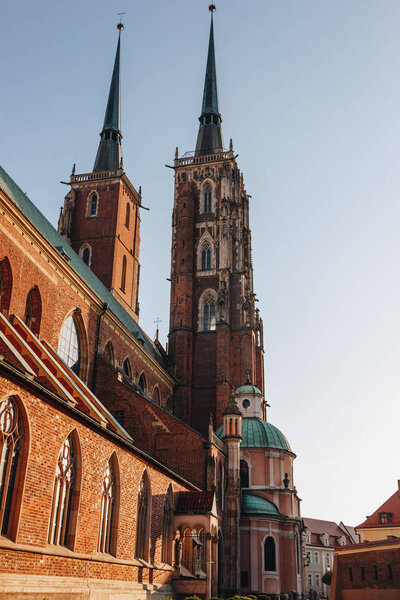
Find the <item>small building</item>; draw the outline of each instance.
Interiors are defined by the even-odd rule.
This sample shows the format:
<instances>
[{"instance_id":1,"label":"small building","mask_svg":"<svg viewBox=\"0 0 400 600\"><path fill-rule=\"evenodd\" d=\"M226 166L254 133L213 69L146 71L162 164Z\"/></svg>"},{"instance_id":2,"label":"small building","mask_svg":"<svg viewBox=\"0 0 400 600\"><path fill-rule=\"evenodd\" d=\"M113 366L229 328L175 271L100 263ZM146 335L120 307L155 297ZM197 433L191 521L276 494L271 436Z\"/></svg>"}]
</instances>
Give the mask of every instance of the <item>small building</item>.
<instances>
[{"instance_id":1,"label":"small building","mask_svg":"<svg viewBox=\"0 0 400 600\"><path fill-rule=\"evenodd\" d=\"M398 488L392 496L387 500L376 510L369 516L367 516L365 521L355 529L360 537L360 542L370 542L378 540L383 540L393 538L400 538L400 480L398 480Z\"/></svg>"}]
</instances>

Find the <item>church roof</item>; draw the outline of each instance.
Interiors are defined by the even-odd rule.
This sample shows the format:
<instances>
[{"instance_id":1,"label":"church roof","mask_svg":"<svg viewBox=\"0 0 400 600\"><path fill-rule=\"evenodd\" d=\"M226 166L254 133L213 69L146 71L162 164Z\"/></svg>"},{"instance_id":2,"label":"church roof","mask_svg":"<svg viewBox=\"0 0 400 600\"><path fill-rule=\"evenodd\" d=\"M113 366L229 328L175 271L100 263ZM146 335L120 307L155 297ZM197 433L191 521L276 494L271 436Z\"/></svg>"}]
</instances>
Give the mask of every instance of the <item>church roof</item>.
<instances>
[{"instance_id":1,"label":"church roof","mask_svg":"<svg viewBox=\"0 0 400 600\"><path fill-rule=\"evenodd\" d=\"M157 362L164 368L166 366L161 356L151 341L133 318L128 313L96 276L92 271L82 260L33 203L0 165L0 188L22 212L32 224L63 257L67 260L69 265L86 283L108 307L111 312L116 316L125 328L131 332Z\"/></svg>"},{"instance_id":2,"label":"church roof","mask_svg":"<svg viewBox=\"0 0 400 600\"><path fill-rule=\"evenodd\" d=\"M242 419L242 437L241 448L275 448L285 450L291 452L290 446L286 438L279 429L270 423L265 421L258 417L247 417ZM222 440L224 431L222 426L215 432Z\"/></svg>"},{"instance_id":3,"label":"church roof","mask_svg":"<svg viewBox=\"0 0 400 600\"><path fill-rule=\"evenodd\" d=\"M255 514L280 515L280 514L277 508L273 503L266 499L260 496L244 493L243 492L241 503L241 514Z\"/></svg>"},{"instance_id":4,"label":"church roof","mask_svg":"<svg viewBox=\"0 0 400 600\"><path fill-rule=\"evenodd\" d=\"M250 383L245 383L247 384L243 385L236 389L235 395L246 394L262 394L260 390L254 385Z\"/></svg>"}]
</instances>

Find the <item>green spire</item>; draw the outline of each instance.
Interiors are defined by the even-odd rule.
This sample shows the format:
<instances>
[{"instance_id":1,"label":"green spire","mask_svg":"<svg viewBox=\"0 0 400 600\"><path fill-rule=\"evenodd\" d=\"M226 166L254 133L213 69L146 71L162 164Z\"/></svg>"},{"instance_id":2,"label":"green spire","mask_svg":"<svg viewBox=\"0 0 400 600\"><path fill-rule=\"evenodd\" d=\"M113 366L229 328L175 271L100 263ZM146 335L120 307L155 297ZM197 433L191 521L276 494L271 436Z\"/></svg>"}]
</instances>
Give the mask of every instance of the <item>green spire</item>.
<instances>
[{"instance_id":1,"label":"green spire","mask_svg":"<svg viewBox=\"0 0 400 600\"><path fill-rule=\"evenodd\" d=\"M119 169L122 163L122 148L121 144L122 136L120 128L121 115L120 104L120 38L123 27L122 23L118 24L119 33L116 54L107 104L102 132L100 134L101 138L93 170L95 172Z\"/></svg>"},{"instance_id":2,"label":"green spire","mask_svg":"<svg viewBox=\"0 0 400 600\"><path fill-rule=\"evenodd\" d=\"M205 154L223 151L223 142L221 125L222 120L219 109L217 81L215 55L213 21L213 14L215 7L213 4L208 7L211 12L211 20L209 42L207 63L204 87L202 109L202 113L199 118L200 124L196 147L196 154Z\"/></svg>"}]
</instances>

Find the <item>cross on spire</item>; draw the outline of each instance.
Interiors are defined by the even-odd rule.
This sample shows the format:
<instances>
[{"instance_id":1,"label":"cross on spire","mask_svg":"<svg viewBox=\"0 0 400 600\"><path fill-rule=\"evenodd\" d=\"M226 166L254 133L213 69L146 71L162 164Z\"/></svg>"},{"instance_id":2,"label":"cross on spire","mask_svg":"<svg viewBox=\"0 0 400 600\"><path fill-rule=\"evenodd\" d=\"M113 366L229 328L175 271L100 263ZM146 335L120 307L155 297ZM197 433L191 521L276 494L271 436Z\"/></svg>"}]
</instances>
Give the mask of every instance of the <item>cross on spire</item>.
<instances>
[{"instance_id":1,"label":"cross on spire","mask_svg":"<svg viewBox=\"0 0 400 600\"><path fill-rule=\"evenodd\" d=\"M158 340L159 336L159 323L162 323L162 320L158 317L152 322L156 323L156 336L155 340Z\"/></svg>"}]
</instances>

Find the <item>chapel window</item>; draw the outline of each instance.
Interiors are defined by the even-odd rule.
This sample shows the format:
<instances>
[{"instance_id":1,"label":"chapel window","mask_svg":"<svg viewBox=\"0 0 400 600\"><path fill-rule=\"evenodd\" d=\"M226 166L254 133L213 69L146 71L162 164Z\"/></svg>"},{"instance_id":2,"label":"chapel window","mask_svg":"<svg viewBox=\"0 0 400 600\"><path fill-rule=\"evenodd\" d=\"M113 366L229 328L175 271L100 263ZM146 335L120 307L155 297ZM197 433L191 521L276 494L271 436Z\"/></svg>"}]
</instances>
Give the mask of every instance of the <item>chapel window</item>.
<instances>
[{"instance_id":1,"label":"chapel window","mask_svg":"<svg viewBox=\"0 0 400 600\"><path fill-rule=\"evenodd\" d=\"M126 256L124 256L123 259L122 263L121 278L121 283L120 288L122 292L125 292L126 283L126 279L127 261Z\"/></svg>"},{"instance_id":2,"label":"chapel window","mask_svg":"<svg viewBox=\"0 0 400 600\"><path fill-rule=\"evenodd\" d=\"M247 461L242 459L241 461L240 459L240 480L241 488L249 488L249 469Z\"/></svg>"},{"instance_id":3,"label":"chapel window","mask_svg":"<svg viewBox=\"0 0 400 600\"><path fill-rule=\"evenodd\" d=\"M159 405L161 404L160 399L160 394L158 386L155 386L154 390L153 391L153 400Z\"/></svg>"},{"instance_id":4,"label":"chapel window","mask_svg":"<svg viewBox=\"0 0 400 600\"><path fill-rule=\"evenodd\" d=\"M138 381L138 385L141 389L142 391L146 393L147 386L146 383L146 378L144 373L141 373L141 374Z\"/></svg>"},{"instance_id":5,"label":"chapel window","mask_svg":"<svg viewBox=\"0 0 400 600\"><path fill-rule=\"evenodd\" d=\"M148 552L150 532L151 512L151 504L150 506L151 499L150 482L146 471L145 471L139 484L138 497L137 535L136 540L136 557L144 560L148 560Z\"/></svg>"},{"instance_id":6,"label":"chapel window","mask_svg":"<svg viewBox=\"0 0 400 600\"><path fill-rule=\"evenodd\" d=\"M125 225L127 229L129 229L130 221L130 206L128 202L126 205L126 206Z\"/></svg>"},{"instance_id":7,"label":"chapel window","mask_svg":"<svg viewBox=\"0 0 400 600\"><path fill-rule=\"evenodd\" d=\"M97 194L94 193L90 198L89 205L89 216L95 216L97 215L98 207L98 198Z\"/></svg>"},{"instance_id":8,"label":"chapel window","mask_svg":"<svg viewBox=\"0 0 400 600\"><path fill-rule=\"evenodd\" d=\"M115 362L113 345L111 341L108 341L105 347L104 352L104 356L107 361L114 366Z\"/></svg>"},{"instance_id":9,"label":"chapel window","mask_svg":"<svg viewBox=\"0 0 400 600\"><path fill-rule=\"evenodd\" d=\"M8 313L10 305L12 286L12 273L10 264L8 258L3 258L0 262L0 312L4 314Z\"/></svg>"},{"instance_id":10,"label":"chapel window","mask_svg":"<svg viewBox=\"0 0 400 600\"><path fill-rule=\"evenodd\" d=\"M116 482L115 471L111 458L107 464L103 479L101 494L101 508L100 527L98 549L99 552L108 553L110 554L114 552L114 543L116 528L116 503L117 487Z\"/></svg>"},{"instance_id":11,"label":"chapel window","mask_svg":"<svg viewBox=\"0 0 400 600\"><path fill-rule=\"evenodd\" d=\"M123 363L123 367L122 368L125 375L128 379L132 379L132 371L130 362L128 358L126 358Z\"/></svg>"},{"instance_id":12,"label":"chapel window","mask_svg":"<svg viewBox=\"0 0 400 600\"><path fill-rule=\"evenodd\" d=\"M268 536L264 543L264 571L276 571L276 550L275 541L272 536Z\"/></svg>"},{"instance_id":13,"label":"chapel window","mask_svg":"<svg viewBox=\"0 0 400 600\"><path fill-rule=\"evenodd\" d=\"M78 375L80 374L81 358L81 346L77 326L73 315L69 315L64 322L61 329L57 353L66 364L69 367Z\"/></svg>"},{"instance_id":14,"label":"chapel window","mask_svg":"<svg viewBox=\"0 0 400 600\"><path fill-rule=\"evenodd\" d=\"M211 212L211 208L212 196L211 186L208 184L204 186L203 191L203 209L205 213L207 213Z\"/></svg>"},{"instance_id":15,"label":"chapel window","mask_svg":"<svg viewBox=\"0 0 400 600\"><path fill-rule=\"evenodd\" d=\"M164 498L163 511L162 534L162 540L161 559L163 563L168 564L172 564L172 537L171 533L172 525L172 489L170 484Z\"/></svg>"},{"instance_id":16,"label":"chapel window","mask_svg":"<svg viewBox=\"0 0 400 600\"><path fill-rule=\"evenodd\" d=\"M90 249L88 246L85 246L82 251L81 256L84 263L89 266L90 262L90 258L91 254Z\"/></svg>"},{"instance_id":17,"label":"chapel window","mask_svg":"<svg viewBox=\"0 0 400 600\"><path fill-rule=\"evenodd\" d=\"M201 266L202 270L207 270L211 269L211 250L209 245L205 244L203 247L201 255Z\"/></svg>"},{"instance_id":18,"label":"chapel window","mask_svg":"<svg viewBox=\"0 0 400 600\"><path fill-rule=\"evenodd\" d=\"M212 331L216 329L216 307L214 299L209 297L204 301L203 310L203 331Z\"/></svg>"},{"instance_id":19,"label":"chapel window","mask_svg":"<svg viewBox=\"0 0 400 600\"><path fill-rule=\"evenodd\" d=\"M25 323L35 336L39 334L41 318L42 308L41 298L39 290L37 286L34 286L29 292L27 296L26 302L25 313Z\"/></svg>"},{"instance_id":20,"label":"chapel window","mask_svg":"<svg viewBox=\"0 0 400 600\"><path fill-rule=\"evenodd\" d=\"M70 434L63 444L58 458L54 485L52 506L50 524L49 543L57 545L68 546L72 519L74 492L77 484L76 461L76 453L72 437Z\"/></svg>"},{"instance_id":21,"label":"chapel window","mask_svg":"<svg viewBox=\"0 0 400 600\"><path fill-rule=\"evenodd\" d=\"M10 536L13 512L16 503L17 483L23 448L24 440L22 420L20 416L18 406L14 398L9 397L0 404L0 435L1 451L0 474L0 526L2 535Z\"/></svg>"},{"instance_id":22,"label":"chapel window","mask_svg":"<svg viewBox=\"0 0 400 600\"><path fill-rule=\"evenodd\" d=\"M199 531L200 553L200 570L204 573L206 573L206 549L207 551L206 544L206 532L204 528Z\"/></svg>"}]
</instances>

